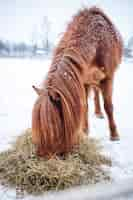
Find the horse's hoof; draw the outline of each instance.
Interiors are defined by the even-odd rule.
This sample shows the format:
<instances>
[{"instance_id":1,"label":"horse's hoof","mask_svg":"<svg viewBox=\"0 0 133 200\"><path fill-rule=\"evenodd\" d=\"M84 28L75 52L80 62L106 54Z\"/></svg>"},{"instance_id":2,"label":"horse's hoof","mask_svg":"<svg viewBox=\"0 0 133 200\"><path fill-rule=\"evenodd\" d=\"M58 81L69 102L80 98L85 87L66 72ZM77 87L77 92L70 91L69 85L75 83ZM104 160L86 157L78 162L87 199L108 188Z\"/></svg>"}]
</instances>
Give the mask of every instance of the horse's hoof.
<instances>
[{"instance_id":1,"label":"horse's hoof","mask_svg":"<svg viewBox=\"0 0 133 200\"><path fill-rule=\"evenodd\" d=\"M120 137L118 136L111 136L110 139L112 141L119 141L120 139Z\"/></svg>"},{"instance_id":2,"label":"horse's hoof","mask_svg":"<svg viewBox=\"0 0 133 200\"><path fill-rule=\"evenodd\" d=\"M103 119L104 117L105 116L101 113L96 113L96 117L100 119Z\"/></svg>"}]
</instances>

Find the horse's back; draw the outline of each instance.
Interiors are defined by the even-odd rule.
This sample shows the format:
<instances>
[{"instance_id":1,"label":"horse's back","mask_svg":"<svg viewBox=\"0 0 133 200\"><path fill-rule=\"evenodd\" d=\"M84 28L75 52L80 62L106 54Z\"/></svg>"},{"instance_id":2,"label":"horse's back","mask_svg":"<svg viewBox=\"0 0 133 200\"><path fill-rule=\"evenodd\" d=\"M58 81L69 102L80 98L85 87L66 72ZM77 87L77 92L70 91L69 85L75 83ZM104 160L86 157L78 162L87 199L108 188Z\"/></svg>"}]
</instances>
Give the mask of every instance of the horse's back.
<instances>
[{"instance_id":1,"label":"horse's back","mask_svg":"<svg viewBox=\"0 0 133 200\"><path fill-rule=\"evenodd\" d=\"M66 31L61 39L57 48L55 52L56 56L60 51L65 52L66 49L73 48L78 49L78 50L82 56L86 57L86 60L90 61L90 55L92 50L96 48L96 54L97 60L99 56L103 59L98 63L105 64L104 58L106 60L109 54L112 57L114 57L114 54L117 54L117 63L119 63L121 58L122 52L122 41L120 33L118 31L114 25L109 18L105 15L101 9L94 7L93 7L89 9L86 8L80 11L78 14L74 16L72 20L69 24L66 30ZM101 52L100 55L99 55L99 51Z\"/></svg>"}]
</instances>

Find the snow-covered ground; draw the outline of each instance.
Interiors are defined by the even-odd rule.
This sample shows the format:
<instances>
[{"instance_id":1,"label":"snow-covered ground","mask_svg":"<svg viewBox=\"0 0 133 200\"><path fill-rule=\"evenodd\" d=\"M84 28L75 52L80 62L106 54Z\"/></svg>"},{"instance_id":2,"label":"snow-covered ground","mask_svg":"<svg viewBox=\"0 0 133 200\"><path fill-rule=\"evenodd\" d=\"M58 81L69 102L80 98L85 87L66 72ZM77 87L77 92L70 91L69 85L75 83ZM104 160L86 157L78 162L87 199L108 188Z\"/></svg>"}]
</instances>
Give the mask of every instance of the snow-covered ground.
<instances>
[{"instance_id":1,"label":"snow-covered ground","mask_svg":"<svg viewBox=\"0 0 133 200\"><path fill-rule=\"evenodd\" d=\"M23 60L17 59L0 59L0 151L8 148L10 144L9 143L14 140L17 135L20 135L23 130L31 126L31 114L32 108L36 98L36 95L32 88L32 84L39 85L45 76L47 71L50 64L50 60L24 59ZM113 164L111 170L112 178L116 181L120 179L128 178L133 177L133 158L132 154L133 150L133 123L132 119L133 109L133 62L123 61L123 62L117 72L116 75L114 87L114 101L115 117L121 138L120 142L110 142L108 128L107 119L96 119L93 112L93 98L91 97L89 105L90 105L90 116L91 136L95 137L101 140L104 147L105 152L112 158ZM14 191L8 190L8 194L5 195L5 189L0 185L0 199L9 199L15 194Z\"/></svg>"}]
</instances>

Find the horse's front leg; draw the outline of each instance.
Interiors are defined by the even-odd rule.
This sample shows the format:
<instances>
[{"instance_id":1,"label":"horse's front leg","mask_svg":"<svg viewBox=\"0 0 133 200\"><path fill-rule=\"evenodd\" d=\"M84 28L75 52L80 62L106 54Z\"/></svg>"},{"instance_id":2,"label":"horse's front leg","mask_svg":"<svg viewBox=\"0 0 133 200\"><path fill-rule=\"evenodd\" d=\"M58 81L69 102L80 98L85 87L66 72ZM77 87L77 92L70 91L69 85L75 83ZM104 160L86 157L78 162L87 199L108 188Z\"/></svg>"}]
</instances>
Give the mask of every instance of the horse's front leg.
<instances>
[{"instance_id":1,"label":"horse's front leg","mask_svg":"<svg viewBox=\"0 0 133 200\"><path fill-rule=\"evenodd\" d=\"M111 79L103 81L102 85L101 83L102 92L104 103L104 108L106 112L108 119L110 131L110 138L112 141L119 140L119 136L116 125L113 114L113 110L112 97L113 83L113 79Z\"/></svg>"},{"instance_id":2,"label":"horse's front leg","mask_svg":"<svg viewBox=\"0 0 133 200\"><path fill-rule=\"evenodd\" d=\"M84 106L83 121L82 128L84 133L87 134L88 134L89 130L88 119L88 95L89 89L87 85L84 86L85 92L85 102Z\"/></svg>"},{"instance_id":3,"label":"horse's front leg","mask_svg":"<svg viewBox=\"0 0 133 200\"><path fill-rule=\"evenodd\" d=\"M92 89L94 90L94 101L95 113L96 117L100 118L104 118L104 116L101 110L100 101L100 91L96 88Z\"/></svg>"}]
</instances>

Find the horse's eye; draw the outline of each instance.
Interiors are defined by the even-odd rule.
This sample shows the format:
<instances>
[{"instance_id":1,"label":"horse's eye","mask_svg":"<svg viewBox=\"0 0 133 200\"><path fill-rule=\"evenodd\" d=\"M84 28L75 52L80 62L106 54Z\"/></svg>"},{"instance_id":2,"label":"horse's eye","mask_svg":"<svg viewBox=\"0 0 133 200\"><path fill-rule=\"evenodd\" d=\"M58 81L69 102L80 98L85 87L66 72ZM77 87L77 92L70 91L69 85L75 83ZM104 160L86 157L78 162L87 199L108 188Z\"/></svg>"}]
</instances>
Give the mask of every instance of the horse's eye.
<instances>
[{"instance_id":1,"label":"horse's eye","mask_svg":"<svg viewBox=\"0 0 133 200\"><path fill-rule=\"evenodd\" d=\"M60 100L60 98L58 94L56 93L52 94L54 95L49 94L49 97L51 101L55 103L55 102L59 102Z\"/></svg>"}]
</instances>

